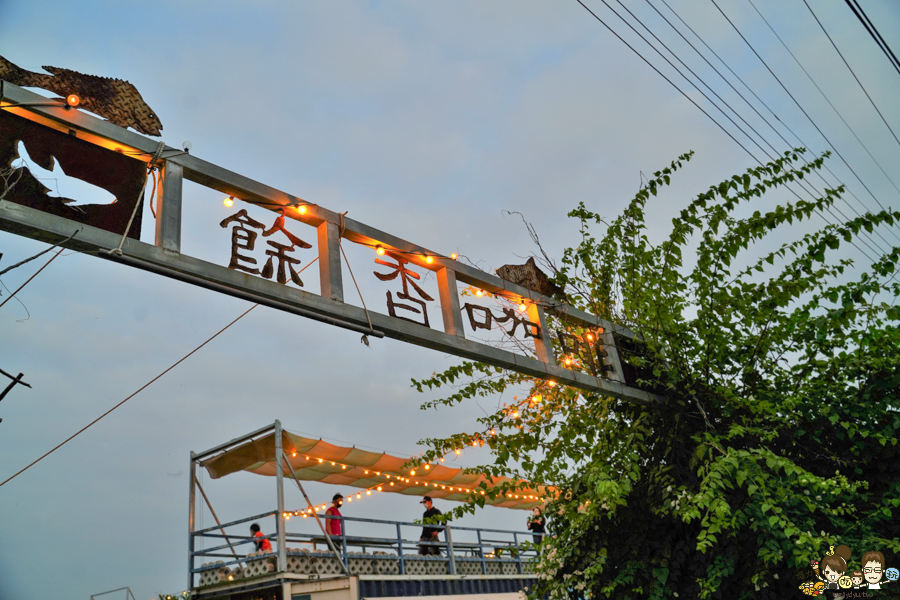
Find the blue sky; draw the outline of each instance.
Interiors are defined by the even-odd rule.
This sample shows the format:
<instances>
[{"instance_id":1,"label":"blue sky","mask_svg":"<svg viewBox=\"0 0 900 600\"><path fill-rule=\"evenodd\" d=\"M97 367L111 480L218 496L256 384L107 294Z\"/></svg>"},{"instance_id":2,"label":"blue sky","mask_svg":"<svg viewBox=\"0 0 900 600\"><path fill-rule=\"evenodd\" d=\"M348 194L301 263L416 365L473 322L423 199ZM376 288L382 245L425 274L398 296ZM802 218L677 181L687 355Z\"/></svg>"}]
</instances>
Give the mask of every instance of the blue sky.
<instances>
[{"instance_id":1,"label":"blue sky","mask_svg":"<svg viewBox=\"0 0 900 600\"><path fill-rule=\"evenodd\" d=\"M575 2L64 2L0 0L0 55L32 71L46 64L131 80L165 123L162 139L174 147L189 139L197 156L446 254L458 251L489 271L535 252L520 220L502 211L518 211L535 224L548 253L558 257L578 231L564 214L582 201L597 212L614 217L637 190L641 174L657 170L688 149L698 153L671 189L654 200L650 232L661 236L680 206L706 186L756 164L737 145ZM416 394L408 381L454 364L457 359L384 339L365 349L353 333L259 307L206 348L83 435L0 490L0 599L77 598L128 584L140 600L185 588L188 452L207 448L279 418L291 430L401 454L416 453L418 440L464 430L502 398L438 412L418 410L432 396ZM0 310L0 369L24 373L34 389L13 391L0 405L0 480L4 479L142 385L245 310L247 303L86 256L65 253L21 293L22 305L12 300ZM860 92L801 2L765 0L758 5L890 174L900 165L900 148ZM744 0L722 0L723 7L884 204L899 207L898 193L871 162ZM673 0L671 4L816 153L826 149L823 140L707 0ZM840 0L823 0L813 6L896 131L900 131L900 79ZM186 184L184 252L227 265L229 235L217 225L228 213L219 194ZM226 520L270 509L275 487L269 479L242 475L205 484L220 515ZM413 498L383 496L353 507L353 515L392 519L414 518L422 512ZM641 0L625 3L711 83L712 76ZM900 47L900 10L889 0L863 4L896 52ZM41 243L0 232L1 268L44 248ZM522 529L524 513L489 509L461 524ZM348 251L358 279L374 267L370 251L351 247ZM360 284L370 306L383 312L384 287L368 278ZM841 162L830 166L868 206L875 206ZM3 283L13 290L35 270L30 265L3 276ZM634 39L600 2L587 3L630 41ZM314 503L328 500L334 489L310 485ZM152 215L146 213L144 240L152 240ZM764 125L745 107L741 114L761 129ZM459 463L473 466L481 457L470 452ZM723 97L737 101L723 84L714 84Z\"/></svg>"}]
</instances>

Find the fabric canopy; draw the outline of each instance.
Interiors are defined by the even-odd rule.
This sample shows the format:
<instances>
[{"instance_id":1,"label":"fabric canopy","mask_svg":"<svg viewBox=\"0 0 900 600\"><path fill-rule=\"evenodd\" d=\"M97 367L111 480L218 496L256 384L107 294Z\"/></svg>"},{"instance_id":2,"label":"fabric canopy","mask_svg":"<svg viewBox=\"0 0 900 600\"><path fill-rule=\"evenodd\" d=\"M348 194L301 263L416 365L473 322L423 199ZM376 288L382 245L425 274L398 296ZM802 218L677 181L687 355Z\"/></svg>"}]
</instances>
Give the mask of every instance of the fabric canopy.
<instances>
[{"instance_id":1,"label":"fabric canopy","mask_svg":"<svg viewBox=\"0 0 900 600\"><path fill-rule=\"evenodd\" d=\"M299 479L343 486L376 490L415 496L422 496L464 502L472 492L482 494L478 484L485 482L488 490L512 481L504 477L489 478L482 474L463 473L463 469L446 467L441 464L428 465L416 469L413 474L402 466L411 459L334 445L321 441L283 432L282 451ZM275 476L275 434L271 433L258 439L247 442L201 462L211 478L215 479L240 471L247 471L261 475ZM553 488L529 487L493 500L485 496L485 504L506 508L529 509L544 504L544 498L553 493ZM291 477L290 471L285 469L285 476Z\"/></svg>"}]
</instances>

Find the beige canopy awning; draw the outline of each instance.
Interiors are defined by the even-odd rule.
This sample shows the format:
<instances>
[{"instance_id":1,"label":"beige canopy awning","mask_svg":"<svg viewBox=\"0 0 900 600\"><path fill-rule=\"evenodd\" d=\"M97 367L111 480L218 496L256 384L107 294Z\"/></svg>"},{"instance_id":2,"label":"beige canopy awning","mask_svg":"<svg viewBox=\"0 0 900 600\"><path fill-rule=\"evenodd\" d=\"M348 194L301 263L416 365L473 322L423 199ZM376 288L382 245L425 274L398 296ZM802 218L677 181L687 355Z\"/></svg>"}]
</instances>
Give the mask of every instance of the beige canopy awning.
<instances>
[{"instance_id":1,"label":"beige canopy awning","mask_svg":"<svg viewBox=\"0 0 900 600\"><path fill-rule=\"evenodd\" d=\"M439 463L424 466L412 471L401 468L410 459L329 444L321 440L307 438L283 431L283 448L285 456L300 479L367 490L436 498L464 502L472 492L480 495L483 491L477 486L485 481L489 490L512 480L506 478L488 478L484 475L463 473L463 469L446 467ZM261 475L275 476L275 433L270 433L200 462L213 480L240 471L247 471ZM493 499L484 498L486 504L505 508L528 509L544 504L547 497L553 493L553 488L528 486L504 497ZM290 471L285 469L285 476L291 477Z\"/></svg>"}]
</instances>

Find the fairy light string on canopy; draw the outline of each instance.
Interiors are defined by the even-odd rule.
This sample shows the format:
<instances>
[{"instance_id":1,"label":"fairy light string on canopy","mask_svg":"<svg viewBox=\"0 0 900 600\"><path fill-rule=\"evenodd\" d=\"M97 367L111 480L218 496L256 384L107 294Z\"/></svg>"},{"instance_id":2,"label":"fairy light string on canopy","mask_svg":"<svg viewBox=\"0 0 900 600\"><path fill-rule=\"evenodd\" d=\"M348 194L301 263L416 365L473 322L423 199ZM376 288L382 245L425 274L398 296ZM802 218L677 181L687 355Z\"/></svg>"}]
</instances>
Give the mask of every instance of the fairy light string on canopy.
<instances>
[{"instance_id":1,"label":"fairy light string on canopy","mask_svg":"<svg viewBox=\"0 0 900 600\"><path fill-rule=\"evenodd\" d=\"M306 454L302 454L304 461L311 463L310 468L320 464L339 468L343 471L350 469L361 469L364 475L378 478L383 480L346 496L346 503L358 502L373 494L371 492L396 491L415 487L467 494L469 498L481 496L494 496L489 489L483 489L479 486L474 487L448 484L440 481L427 481L417 476L417 472L430 471L436 466L429 463L421 463L409 470L408 476L366 468L336 460L327 459ZM313 511L324 512L331 506L331 502L314 505L302 510L285 511L283 515L287 520L292 516L305 518L313 514ZM548 498L535 494L517 494L512 492L503 494L503 498L527 500L538 502L546 501ZM290 458L298 457L298 452L290 452ZM444 462L444 457L440 457L439 462ZM458 449L455 454L461 454ZM299 468L306 468L301 464Z\"/></svg>"}]
</instances>

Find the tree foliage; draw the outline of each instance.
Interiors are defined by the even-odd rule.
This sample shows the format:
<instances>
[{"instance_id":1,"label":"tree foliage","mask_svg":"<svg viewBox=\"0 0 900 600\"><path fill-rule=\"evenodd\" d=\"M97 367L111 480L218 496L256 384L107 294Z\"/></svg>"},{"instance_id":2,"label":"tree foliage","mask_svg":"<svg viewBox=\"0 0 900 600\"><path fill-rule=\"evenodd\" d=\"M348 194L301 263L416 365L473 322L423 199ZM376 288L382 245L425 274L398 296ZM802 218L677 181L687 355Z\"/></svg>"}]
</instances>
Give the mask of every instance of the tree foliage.
<instances>
[{"instance_id":1,"label":"tree foliage","mask_svg":"<svg viewBox=\"0 0 900 600\"><path fill-rule=\"evenodd\" d=\"M554 277L574 305L632 329L644 342L628 356L641 375L638 385L664 396L663 403L641 405L589 394L470 361L412 384L420 390L449 387L448 396L426 403L423 408L450 406L480 397L496 398L524 388L528 392L479 420L477 430L428 441L427 461L473 444L490 446L492 461L473 470L557 488L545 511L551 516L534 597L697 598L795 598L803 568L838 542L850 546L856 562L865 550L881 550L894 566L900 553L900 527L894 513L900 505L900 464L897 447L900 424L900 343L897 276L900 246L864 267L847 258L863 233L900 224L900 212L882 211L816 229L810 226L838 200L844 189L827 189L814 200L781 203L772 210L751 212L766 194L814 175L828 155L807 161L799 148L764 166L747 170L700 193L674 218L668 238L657 242L648 238L646 216L655 198L692 156L683 155L644 184L621 215L608 222L583 204L568 214L580 223L580 242L565 251ZM480 494L455 511L457 516L485 503ZM801 222L810 233L795 234ZM514 485L496 493L515 493Z\"/></svg>"}]
</instances>

